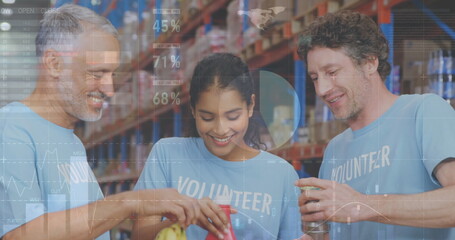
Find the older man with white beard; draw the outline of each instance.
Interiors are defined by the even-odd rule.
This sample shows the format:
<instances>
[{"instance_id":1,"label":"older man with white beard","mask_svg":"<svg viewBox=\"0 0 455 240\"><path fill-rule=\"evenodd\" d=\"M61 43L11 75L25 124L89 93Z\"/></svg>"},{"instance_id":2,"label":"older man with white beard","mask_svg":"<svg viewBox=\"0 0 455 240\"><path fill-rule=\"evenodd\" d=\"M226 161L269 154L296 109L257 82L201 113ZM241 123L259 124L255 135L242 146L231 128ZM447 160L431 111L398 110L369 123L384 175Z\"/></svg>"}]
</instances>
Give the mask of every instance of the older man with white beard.
<instances>
[{"instance_id":1,"label":"older man with white beard","mask_svg":"<svg viewBox=\"0 0 455 240\"><path fill-rule=\"evenodd\" d=\"M110 239L107 231L125 219L133 215L141 217L165 216L185 226L195 222L201 209L196 200L179 194L176 190L168 189L126 192L104 198L96 179L88 164L84 147L73 131L75 124L78 120L93 121L100 119L104 100L113 95L113 74L119 65L119 45L116 29L104 18L97 15L89 9L74 5L66 5L49 11L44 15L36 41L36 50L39 61L39 73L36 88L30 96L21 102L13 102L0 109L0 238L5 239Z\"/></svg>"}]
</instances>

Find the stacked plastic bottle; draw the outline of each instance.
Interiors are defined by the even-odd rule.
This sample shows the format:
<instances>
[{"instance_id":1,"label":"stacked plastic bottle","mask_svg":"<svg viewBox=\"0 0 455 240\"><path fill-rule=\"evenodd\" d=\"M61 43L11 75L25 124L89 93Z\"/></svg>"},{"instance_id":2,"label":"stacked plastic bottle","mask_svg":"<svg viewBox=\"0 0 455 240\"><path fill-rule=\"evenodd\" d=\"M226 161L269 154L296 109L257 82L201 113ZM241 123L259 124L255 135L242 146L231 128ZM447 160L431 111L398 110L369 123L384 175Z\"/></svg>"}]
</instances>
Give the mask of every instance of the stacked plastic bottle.
<instances>
[{"instance_id":1,"label":"stacked plastic bottle","mask_svg":"<svg viewBox=\"0 0 455 240\"><path fill-rule=\"evenodd\" d=\"M427 71L430 81L429 80L430 88L431 92L436 94L442 97L447 100L455 98L455 84L454 80L455 71L454 56L455 51L446 49L439 49L432 52L431 51L427 67Z\"/></svg>"}]
</instances>

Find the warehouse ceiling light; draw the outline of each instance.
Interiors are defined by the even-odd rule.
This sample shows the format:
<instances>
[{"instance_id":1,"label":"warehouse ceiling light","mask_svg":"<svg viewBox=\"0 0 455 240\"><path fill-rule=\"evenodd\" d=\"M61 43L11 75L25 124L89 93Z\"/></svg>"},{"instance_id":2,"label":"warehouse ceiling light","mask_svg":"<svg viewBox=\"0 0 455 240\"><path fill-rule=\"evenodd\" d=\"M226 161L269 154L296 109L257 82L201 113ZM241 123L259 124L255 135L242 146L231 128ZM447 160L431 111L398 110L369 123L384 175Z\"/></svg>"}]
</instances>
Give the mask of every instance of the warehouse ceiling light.
<instances>
[{"instance_id":1,"label":"warehouse ceiling light","mask_svg":"<svg viewBox=\"0 0 455 240\"><path fill-rule=\"evenodd\" d=\"M10 23L6 22L2 22L0 25L0 30L3 31L8 31L12 28L11 27Z\"/></svg>"},{"instance_id":2,"label":"warehouse ceiling light","mask_svg":"<svg viewBox=\"0 0 455 240\"><path fill-rule=\"evenodd\" d=\"M3 0L1 1L5 4L14 4L15 2L15 0Z\"/></svg>"},{"instance_id":3,"label":"warehouse ceiling light","mask_svg":"<svg viewBox=\"0 0 455 240\"><path fill-rule=\"evenodd\" d=\"M10 8L1 8L0 13L4 16L11 16L13 14L13 10Z\"/></svg>"}]
</instances>

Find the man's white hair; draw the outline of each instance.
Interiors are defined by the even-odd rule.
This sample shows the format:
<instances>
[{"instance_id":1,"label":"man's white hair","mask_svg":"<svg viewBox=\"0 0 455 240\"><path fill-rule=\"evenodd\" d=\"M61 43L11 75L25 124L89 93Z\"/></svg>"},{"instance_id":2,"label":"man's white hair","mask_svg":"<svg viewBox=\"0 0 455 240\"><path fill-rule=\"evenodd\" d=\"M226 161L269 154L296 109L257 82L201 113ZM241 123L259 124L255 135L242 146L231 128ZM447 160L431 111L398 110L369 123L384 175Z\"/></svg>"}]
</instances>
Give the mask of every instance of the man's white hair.
<instances>
[{"instance_id":1,"label":"man's white hair","mask_svg":"<svg viewBox=\"0 0 455 240\"><path fill-rule=\"evenodd\" d=\"M114 26L110 22L110 21L87 8L72 4L67 4L55 9L50 9L45 13L43 18L40 22L40 26L39 31L35 40L36 48L36 55L41 57L46 49L51 48L58 50L66 50L65 46L71 45L72 41L78 37L82 33L90 26L110 34L118 40L118 33Z\"/></svg>"}]
</instances>

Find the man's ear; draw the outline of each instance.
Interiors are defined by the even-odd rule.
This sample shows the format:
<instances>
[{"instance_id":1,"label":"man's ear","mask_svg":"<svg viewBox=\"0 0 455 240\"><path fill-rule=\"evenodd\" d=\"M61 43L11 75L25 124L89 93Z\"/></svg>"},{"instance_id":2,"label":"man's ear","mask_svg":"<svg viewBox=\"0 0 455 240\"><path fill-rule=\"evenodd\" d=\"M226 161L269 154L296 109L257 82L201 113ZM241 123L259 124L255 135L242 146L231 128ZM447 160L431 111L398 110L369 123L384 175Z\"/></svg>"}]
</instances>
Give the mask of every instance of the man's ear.
<instances>
[{"instance_id":1,"label":"man's ear","mask_svg":"<svg viewBox=\"0 0 455 240\"><path fill-rule=\"evenodd\" d=\"M248 105L248 113L249 117L252 117L253 115L255 104L255 94L252 94L251 97L251 103L249 107Z\"/></svg>"},{"instance_id":2,"label":"man's ear","mask_svg":"<svg viewBox=\"0 0 455 240\"><path fill-rule=\"evenodd\" d=\"M370 56L365 60L364 69L367 74L372 74L376 72L377 72L379 63L378 58L377 56Z\"/></svg>"},{"instance_id":3,"label":"man's ear","mask_svg":"<svg viewBox=\"0 0 455 240\"><path fill-rule=\"evenodd\" d=\"M63 60L57 51L53 50L54 49L50 49L45 51L42 57L42 59L44 67L49 75L53 77L58 77L60 74L63 68Z\"/></svg>"}]
</instances>

